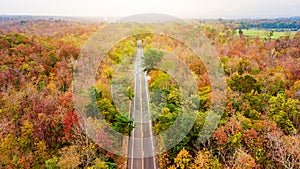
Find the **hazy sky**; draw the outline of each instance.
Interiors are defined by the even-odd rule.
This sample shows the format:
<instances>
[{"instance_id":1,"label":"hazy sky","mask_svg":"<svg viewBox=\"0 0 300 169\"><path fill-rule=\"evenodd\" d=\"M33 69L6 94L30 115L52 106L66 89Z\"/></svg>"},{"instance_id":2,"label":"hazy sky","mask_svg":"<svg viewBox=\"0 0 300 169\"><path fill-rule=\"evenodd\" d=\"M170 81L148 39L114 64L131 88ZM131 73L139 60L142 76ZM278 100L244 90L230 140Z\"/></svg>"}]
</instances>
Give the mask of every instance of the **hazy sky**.
<instances>
[{"instance_id":1,"label":"hazy sky","mask_svg":"<svg viewBox=\"0 0 300 169\"><path fill-rule=\"evenodd\" d=\"M41 15L86 16L124 17L125 16L142 13L160 13L172 15L183 18L241 18L248 17L252 18L273 17L279 17L300 16L300 0L0 0L0 14L18 14Z\"/></svg>"}]
</instances>

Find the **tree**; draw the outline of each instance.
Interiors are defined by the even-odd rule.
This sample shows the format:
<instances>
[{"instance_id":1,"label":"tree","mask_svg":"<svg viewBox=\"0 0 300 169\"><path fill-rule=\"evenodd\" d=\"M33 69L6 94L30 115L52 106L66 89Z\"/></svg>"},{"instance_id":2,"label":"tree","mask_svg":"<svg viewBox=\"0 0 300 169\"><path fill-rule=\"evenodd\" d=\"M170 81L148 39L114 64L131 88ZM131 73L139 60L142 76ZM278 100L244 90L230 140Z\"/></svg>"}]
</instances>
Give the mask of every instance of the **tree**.
<instances>
[{"instance_id":1,"label":"tree","mask_svg":"<svg viewBox=\"0 0 300 169\"><path fill-rule=\"evenodd\" d=\"M54 156L54 157L46 161L45 164L46 169L57 169L58 168L57 165L58 158Z\"/></svg>"},{"instance_id":2,"label":"tree","mask_svg":"<svg viewBox=\"0 0 300 169\"><path fill-rule=\"evenodd\" d=\"M57 165L58 167L63 168L69 169L73 169L77 167L81 164L80 158L80 154L77 151L78 148L75 146L71 146L69 147L65 147L60 150L61 157L60 157L58 162Z\"/></svg>"},{"instance_id":3,"label":"tree","mask_svg":"<svg viewBox=\"0 0 300 169\"><path fill-rule=\"evenodd\" d=\"M299 101L290 98L286 98L283 94L278 94L276 97L274 96L270 98L269 102L269 106L270 112L268 113L268 117L275 121L284 131L284 132L289 133L291 134L295 132L295 124L297 128L298 126L299 128L299 120L300 116L299 105Z\"/></svg>"},{"instance_id":4,"label":"tree","mask_svg":"<svg viewBox=\"0 0 300 169\"><path fill-rule=\"evenodd\" d=\"M244 93L248 93L252 91L252 90L257 91L259 90L259 84L258 84L256 79L251 75L248 74L240 76L241 75L235 74L234 74L229 81L229 85L232 90L237 91Z\"/></svg>"},{"instance_id":5,"label":"tree","mask_svg":"<svg viewBox=\"0 0 300 169\"><path fill-rule=\"evenodd\" d=\"M218 169L222 167L223 166L219 163L218 159L213 156L211 152L206 150L201 150L203 151L199 151L194 158L193 162L190 168L193 169L197 169L201 168L206 169Z\"/></svg>"},{"instance_id":6,"label":"tree","mask_svg":"<svg viewBox=\"0 0 300 169\"><path fill-rule=\"evenodd\" d=\"M147 50L146 50L144 54L143 61L142 65L147 72L149 72L154 69L156 68L156 64L157 64L162 60L162 56L165 54L161 51L158 51L153 49L149 49Z\"/></svg>"},{"instance_id":7,"label":"tree","mask_svg":"<svg viewBox=\"0 0 300 169\"><path fill-rule=\"evenodd\" d=\"M235 168L252 169L257 167L255 160L255 159L241 149L239 149L239 151L238 149L234 155L234 161L231 162L233 162L233 166L231 167Z\"/></svg>"},{"instance_id":8,"label":"tree","mask_svg":"<svg viewBox=\"0 0 300 169\"><path fill-rule=\"evenodd\" d=\"M113 124L113 129L119 132L124 134L128 134L129 135L135 126L134 127L133 120L118 114L115 115L115 120L114 120L115 122Z\"/></svg>"},{"instance_id":9,"label":"tree","mask_svg":"<svg viewBox=\"0 0 300 169\"><path fill-rule=\"evenodd\" d=\"M241 39L244 35L243 34L243 33L242 29L239 29L239 34Z\"/></svg>"},{"instance_id":10,"label":"tree","mask_svg":"<svg viewBox=\"0 0 300 169\"><path fill-rule=\"evenodd\" d=\"M274 162L276 167L283 167L287 169L299 168L300 166L300 145L299 136L284 136L282 132L275 131L273 132L272 132L267 135L268 139L269 139L268 144L271 150L270 149L271 159L275 161Z\"/></svg>"},{"instance_id":11,"label":"tree","mask_svg":"<svg viewBox=\"0 0 300 169\"><path fill-rule=\"evenodd\" d=\"M189 168L190 164L192 160L192 157L187 150L183 149L177 154L177 155L175 159L174 158L174 163L176 167L181 169L185 169Z\"/></svg>"},{"instance_id":12,"label":"tree","mask_svg":"<svg viewBox=\"0 0 300 169\"><path fill-rule=\"evenodd\" d=\"M109 169L108 165L104 162L106 161L103 161L98 158L94 161L94 165L91 165L93 166L86 168L89 169Z\"/></svg>"}]
</instances>

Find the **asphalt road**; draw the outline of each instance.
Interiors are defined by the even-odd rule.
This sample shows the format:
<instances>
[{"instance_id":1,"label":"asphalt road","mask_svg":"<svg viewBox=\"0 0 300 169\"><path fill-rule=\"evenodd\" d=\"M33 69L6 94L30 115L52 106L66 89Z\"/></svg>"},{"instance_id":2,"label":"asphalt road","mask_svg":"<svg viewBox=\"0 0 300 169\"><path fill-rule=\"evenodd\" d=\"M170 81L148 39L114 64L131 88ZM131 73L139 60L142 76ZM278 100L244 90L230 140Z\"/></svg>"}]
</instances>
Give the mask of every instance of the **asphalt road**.
<instances>
[{"instance_id":1,"label":"asphalt road","mask_svg":"<svg viewBox=\"0 0 300 169\"><path fill-rule=\"evenodd\" d=\"M148 83L146 74L143 70L142 63L142 58L144 55L141 41L137 41L138 45L135 63L134 66L134 76L135 74L134 83L134 98L131 107L131 118L133 118L135 122L135 127L132 131L128 146L128 156L127 169L158 169L157 164L155 160L154 151L155 143L153 138L152 127L152 122L150 116L149 104L149 100Z\"/></svg>"}]
</instances>

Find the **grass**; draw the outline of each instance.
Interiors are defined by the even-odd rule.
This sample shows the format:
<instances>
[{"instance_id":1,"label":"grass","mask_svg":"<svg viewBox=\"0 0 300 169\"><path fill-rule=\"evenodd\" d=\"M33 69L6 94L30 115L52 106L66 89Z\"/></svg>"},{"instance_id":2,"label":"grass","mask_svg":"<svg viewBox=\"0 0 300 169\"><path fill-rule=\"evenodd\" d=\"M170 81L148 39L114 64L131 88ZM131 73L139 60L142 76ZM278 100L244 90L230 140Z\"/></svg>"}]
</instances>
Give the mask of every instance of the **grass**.
<instances>
[{"instance_id":1,"label":"grass","mask_svg":"<svg viewBox=\"0 0 300 169\"><path fill-rule=\"evenodd\" d=\"M264 38L268 38L268 33L269 35L270 30L266 30L262 29L261 30L255 29L244 29L243 30L242 29L244 36L252 38L257 38L255 37ZM292 37L294 36L296 32L286 31L284 32L274 31L273 34L274 35L270 37L273 39L280 39L278 38L288 36Z\"/></svg>"}]
</instances>

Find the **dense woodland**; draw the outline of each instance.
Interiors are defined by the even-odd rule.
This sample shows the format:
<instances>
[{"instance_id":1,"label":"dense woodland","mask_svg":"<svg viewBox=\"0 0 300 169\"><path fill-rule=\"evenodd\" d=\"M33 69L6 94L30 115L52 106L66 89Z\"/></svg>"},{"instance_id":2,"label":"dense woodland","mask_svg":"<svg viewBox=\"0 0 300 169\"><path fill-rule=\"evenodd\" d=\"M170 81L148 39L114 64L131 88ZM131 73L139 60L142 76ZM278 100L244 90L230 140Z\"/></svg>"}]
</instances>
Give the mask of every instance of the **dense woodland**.
<instances>
[{"instance_id":1,"label":"dense woodland","mask_svg":"<svg viewBox=\"0 0 300 169\"><path fill-rule=\"evenodd\" d=\"M136 50L136 40L140 38L144 39L145 58L159 58L167 51L178 51L178 57L185 61L198 79L199 94L196 99L201 102L196 122L190 132L178 145L157 157L160 168L243 168L247 169L256 168L300 168L300 103L300 33L275 39L269 38L249 38L235 31L242 25L230 21L222 20L222 22L194 22L199 30L204 32L216 49L226 75L227 89L225 108L221 121L209 141L200 144L196 142L208 111L211 101L211 88L209 82L209 77L202 62L194 58L190 51L177 41L168 39L164 36L148 35L130 38L123 40L108 52L109 57L99 69L96 85L91 92L96 98L90 108L97 106L116 131L127 134L133 129L132 120L126 117L115 107L110 94L110 86L103 83L114 80L114 66L118 64L127 56L129 64L133 63ZM124 168L126 164L126 158L117 156L104 150L81 130L78 121L79 117L75 112L72 96L72 78L75 63L83 46L93 34L104 25L104 23L71 19L44 18L34 19L27 17L20 19L5 17L0 17L0 28L0 168ZM180 98L178 86L172 77L162 71L150 68L146 69L150 78L149 83L150 96L154 96L150 103L155 117L153 132L157 134L167 129L176 119L180 105ZM133 96L131 83L125 90L129 98L123 102L130 102ZM109 145L112 139L104 134L99 133L98 139L102 140ZM156 95L155 91L161 91L165 97L161 100ZM89 116L96 116L93 111ZM163 41L165 46L159 46Z\"/></svg>"},{"instance_id":2,"label":"dense woodland","mask_svg":"<svg viewBox=\"0 0 300 169\"><path fill-rule=\"evenodd\" d=\"M266 19L252 19L248 18L232 20L225 20L221 18L220 18L216 20L200 20L201 23L207 23L211 22L218 23L227 23L236 24L240 25L235 28L240 29L250 29L254 28L261 29L265 29L281 31L288 31L286 30L293 31L298 31L300 28L300 17L291 17L289 18L276 18L270 19L272 18Z\"/></svg>"}]
</instances>

